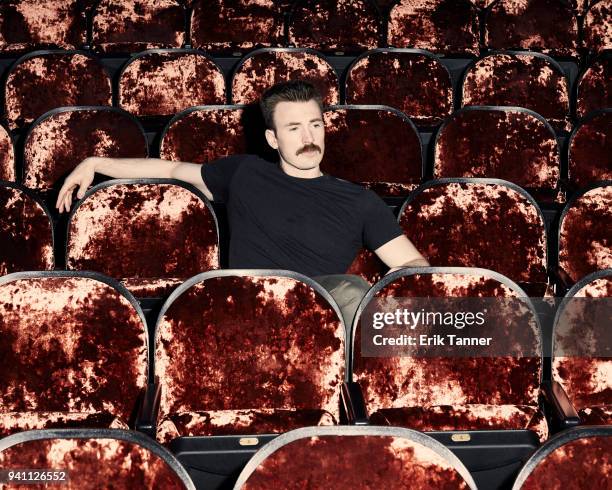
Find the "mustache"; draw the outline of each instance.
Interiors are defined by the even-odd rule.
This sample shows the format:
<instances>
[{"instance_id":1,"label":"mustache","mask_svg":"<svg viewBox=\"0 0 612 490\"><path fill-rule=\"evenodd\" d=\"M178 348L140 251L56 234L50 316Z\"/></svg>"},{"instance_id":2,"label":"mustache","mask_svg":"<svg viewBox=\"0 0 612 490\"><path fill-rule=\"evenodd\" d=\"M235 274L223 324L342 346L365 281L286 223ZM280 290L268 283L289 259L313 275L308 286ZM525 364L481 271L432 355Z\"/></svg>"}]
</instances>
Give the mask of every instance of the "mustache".
<instances>
[{"instance_id":1,"label":"mustache","mask_svg":"<svg viewBox=\"0 0 612 490\"><path fill-rule=\"evenodd\" d=\"M317 151L321 154L321 148L317 145L313 143L314 144L309 144L300 149L296 152L296 156L298 156L302 153L310 151Z\"/></svg>"}]
</instances>

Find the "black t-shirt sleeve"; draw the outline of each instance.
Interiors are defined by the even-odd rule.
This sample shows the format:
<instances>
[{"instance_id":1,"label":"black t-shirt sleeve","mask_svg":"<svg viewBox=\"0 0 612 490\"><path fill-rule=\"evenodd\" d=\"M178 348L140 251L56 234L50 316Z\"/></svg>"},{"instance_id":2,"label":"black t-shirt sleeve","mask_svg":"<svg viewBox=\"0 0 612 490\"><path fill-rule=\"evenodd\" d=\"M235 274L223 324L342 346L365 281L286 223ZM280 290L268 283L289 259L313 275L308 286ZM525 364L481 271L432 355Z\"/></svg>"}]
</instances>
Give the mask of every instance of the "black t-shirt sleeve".
<instances>
[{"instance_id":1,"label":"black t-shirt sleeve","mask_svg":"<svg viewBox=\"0 0 612 490\"><path fill-rule=\"evenodd\" d=\"M231 181L233 176L240 166L246 159L249 155L233 155L222 158L203 164L201 169L203 181L211 193L215 202L227 202L228 194Z\"/></svg>"},{"instance_id":2,"label":"black t-shirt sleeve","mask_svg":"<svg viewBox=\"0 0 612 490\"><path fill-rule=\"evenodd\" d=\"M369 249L373 251L393 239L404 234L391 210L380 197L370 190L368 190L364 193L363 202L363 244Z\"/></svg>"}]
</instances>

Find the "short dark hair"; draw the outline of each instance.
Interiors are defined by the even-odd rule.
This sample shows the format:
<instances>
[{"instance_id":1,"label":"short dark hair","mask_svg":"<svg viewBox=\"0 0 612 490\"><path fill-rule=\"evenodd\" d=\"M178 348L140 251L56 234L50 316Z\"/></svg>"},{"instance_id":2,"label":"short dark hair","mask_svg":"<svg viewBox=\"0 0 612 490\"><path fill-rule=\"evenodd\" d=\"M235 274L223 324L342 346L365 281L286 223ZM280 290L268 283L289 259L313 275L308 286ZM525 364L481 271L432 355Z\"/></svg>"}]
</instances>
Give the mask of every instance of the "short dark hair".
<instances>
[{"instance_id":1,"label":"short dark hair","mask_svg":"<svg viewBox=\"0 0 612 490\"><path fill-rule=\"evenodd\" d=\"M266 90L260 98L260 106L267 129L274 129L273 115L276 105L280 102L286 101L291 102L307 102L314 99L318 104L322 111L323 110L321 93L311 83L300 80L295 80L276 84Z\"/></svg>"}]
</instances>

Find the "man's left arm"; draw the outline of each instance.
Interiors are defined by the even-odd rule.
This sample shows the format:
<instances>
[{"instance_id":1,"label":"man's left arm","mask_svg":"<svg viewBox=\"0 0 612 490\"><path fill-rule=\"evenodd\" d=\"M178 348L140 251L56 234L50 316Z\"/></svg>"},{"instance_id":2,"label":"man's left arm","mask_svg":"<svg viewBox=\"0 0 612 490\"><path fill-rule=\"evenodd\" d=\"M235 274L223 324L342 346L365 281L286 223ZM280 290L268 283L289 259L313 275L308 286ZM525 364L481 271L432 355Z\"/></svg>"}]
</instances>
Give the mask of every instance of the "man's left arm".
<instances>
[{"instance_id":1,"label":"man's left arm","mask_svg":"<svg viewBox=\"0 0 612 490\"><path fill-rule=\"evenodd\" d=\"M425 267L430 266L428 262L419 252L413 244L404 234L389 241L378 248L374 252L390 269L387 274L404 267Z\"/></svg>"}]
</instances>

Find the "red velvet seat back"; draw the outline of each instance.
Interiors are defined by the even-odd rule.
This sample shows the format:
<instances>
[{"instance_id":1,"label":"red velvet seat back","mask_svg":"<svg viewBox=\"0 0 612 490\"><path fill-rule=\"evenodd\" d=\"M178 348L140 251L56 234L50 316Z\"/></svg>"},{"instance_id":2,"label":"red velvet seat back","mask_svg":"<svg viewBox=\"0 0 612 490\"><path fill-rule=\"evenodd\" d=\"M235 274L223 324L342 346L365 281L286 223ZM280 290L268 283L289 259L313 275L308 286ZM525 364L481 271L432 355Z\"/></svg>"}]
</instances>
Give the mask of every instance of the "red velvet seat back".
<instances>
[{"instance_id":1,"label":"red velvet seat back","mask_svg":"<svg viewBox=\"0 0 612 490\"><path fill-rule=\"evenodd\" d=\"M223 104L225 100L225 80L221 70L212 59L201 53L193 51L165 51L158 50L143 53L131 59L123 68L119 80L118 103L120 107L137 116L171 116L191 106L211 104Z\"/></svg>"},{"instance_id":2,"label":"red velvet seat back","mask_svg":"<svg viewBox=\"0 0 612 490\"><path fill-rule=\"evenodd\" d=\"M50 412L94 414L109 414L126 422L130 421L147 379L147 336L144 316L132 297L102 276L57 272L29 272L5 276L0 282L0 317L2 372L0 379L0 405L2 414L22 413L19 423L28 426L30 416Z\"/></svg>"},{"instance_id":3,"label":"red velvet seat back","mask_svg":"<svg viewBox=\"0 0 612 490\"><path fill-rule=\"evenodd\" d=\"M17 184L1 183L0 188L0 209L2 209L2 218L0 222L0 275L20 271L53 269L54 265L53 244L53 224L48 211L44 204L27 191Z\"/></svg>"},{"instance_id":4,"label":"red velvet seat back","mask_svg":"<svg viewBox=\"0 0 612 490\"><path fill-rule=\"evenodd\" d=\"M288 41L292 46L344 53L356 52L372 49L380 45L380 26L381 22L378 10L373 2L368 0L339 1L335 0L297 0L291 12L288 31Z\"/></svg>"},{"instance_id":5,"label":"red velvet seat back","mask_svg":"<svg viewBox=\"0 0 612 490\"><path fill-rule=\"evenodd\" d=\"M83 53L71 53L54 52L50 53L33 53L20 58L10 70L7 77L5 89L5 104L6 116L10 130L24 127L46 112L57 107L72 106L112 106L112 97L111 80L100 62L96 59Z\"/></svg>"},{"instance_id":6,"label":"red velvet seat back","mask_svg":"<svg viewBox=\"0 0 612 490\"><path fill-rule=\"evenodd\" d=\"M584 18L583 31L583 38L585 47L596 53L600 53L606 50L612 49L612 22L609 21L612 16L612 0L599 0L591 5Z\"/></svg>"},{"instance_id":7,"label":"red velvet seat back","mask_svg":"<svg viewBox=\"0 0 612 490\"><path fill-rule=\"evenodd\" d=\"M421 142L417 130L408 118L398 111L382 106L338 106L325 112L324 117L326 128L326 143L325 156L321 165L322 171L336 177L364 185L382 196L405 196L420 184L422 172Z\"/></svg>"},{"instance_id":8,"label":"red velvet seat back","mask_svg":"<svg viewBox=\"0 0 612 490\"><path fill-rule=\"evenodd\" d=\"M227 54L249 50L254 48L282 46L284 39L284 30L283 13L278 1L272 0L266 0L255 2L244 0L196 0L193 4L193 12L191 16L191 44L196 48L220 54Z\"/></svg>"},{"instance_id":9,"label":"red velvet seat back","mask_svg":"<svg viewBox=\"0 0 612 490\"><path fill-rule=\"evenodd\" d=\"M575 128L569 143L568 168L570 182L577 188L583 188L589 184L597 181L612 180L612 108L604 111L599 111L582 120Z\"/></svg>"},{"instance_id":10,"label":"red velvet seat back","mask_svg":"<svg viewBox=\"0 0 612 490\"><path fill-rule=\"evenodd\" d=\"M0 8L0 52L9 53L23 52L35 49L51 48L76 49L86 42L86 26L84 13L78 0L47 0L43 2L39 0L11 0L1 3Z\"/></svg>"},{"instance_id":11,"label":"red velvet seat back","mask_svg":"<svg viewBox=\"0 0 612 490\"><path fill-rule=\"evenodd\" d=\"M612 56L600 58L589 66L578 81L577 95L576 100L576 113L578 117L583 117L590 112L597 109L602 109L612 107L612 75Z\"/></svg>"},{"instance_id":12,"label":"red velvet seat back","mask_svg":"<svg viewBox=\"0 0 612 490\"><path fill-rule=\"evenodd\" d=\"M602 185L598 185L584 191L567 204L560 219L558 240L559 246L559 265L569 276L575 282L592 272L612 267L612 182L608 181Z\"/></svg>"},{"instance_id":13,"label":"red velvet seat back","mask_svg":"<svg viewBox=\"0 0 612 490\"><path fill-rule=\"evenodd\" d=\"M210 206L203 197L180 185L178 181L155 180L113 181L99 185L89 190L71 214L68 230L66 264L69 269L98 271L121 280L137 296L163 296L168 288L200 272L219 268L218 249L218 232L216 219Z\"/></svg>"},{"instance_id":14,"label":"red velvet seat back","mask_svg":"<svg viewBox=\"0 0 612 490\"><path fill-rule=\"evenodd\" d=\"M185 41L185 10L178 0L124 0L120 1L110 0L101 0L96 6L93 12L92 29L92 43L95 50L105 53L131 53L156 48L180 48Z\"/></svg>"},{"instance_id":15,"label":"red velvet seat back","mask_svg":"<svg viewBox=\"0 0 612 490\"><path fill-rule=\"evenodd\" d=\"M421 51L397 49L382 49L367 53L357 59L350 68L346 78L346 104L381 104L396 108L405 113L418 126L430 127L437 125L453 111L453 92L450 74L437 57Z\"/></svg>"},{"instance_id":16,"label":"red velvet seat back","mask_svg":"<svg viewBox=\"0 0 612 490\"><path fill-rule=\"evenodd\" d=\"M16 181L15 155L12 138L3 124L0 124L0 180L9 181Z\"/></svg>"},{"instance_id":17,"label":"red velvet seat back","mask_svg":"<svg viewBox=\"0 0 612 490\"><path fill-rule=\"evenodd\" d=\"M337 309L332 305L320 286L302 276L254 270L209 273L195 277L177 290L163 308L156 326L155 373L162 386L160 417L183 412L262 409L324 409L339 420L339 394L345 367L345 332Z\"/></svg>"},{"instance_id":18,"label":"red velvet seat back","mask_svg":"<svg viewBox=\"0 0 612 490\"><path fill-rule=\"evenodd\" d=\"M554 191L558 187L560 172L560 154L554 131L541 116L521 108L485 107L471 107L460 110L444 123L436 137L434 151L434 177L492 177L510 181L524 188L536 190Z\"/></svg>"},{"instance_id":19,"label":"red velvet seat back","mask_svg":"<svg viewBox=\"0 0 612 490\"><path fill-rule=\"evenodd\" d=\"M362 248L357 255L346 272L348 274L352 274L359 275L372 285L376 283L384 274L389 268L378 258L374 252L367 249Z\"/></svg>"},{"instance_id":20,"label":"red velvet seat back","mask_svg":"<svg viewBox=\"0 0 612 490\"><path fill-rule=\"evenodd\" d=\"M485 45L491 49L522 49L542 52L554 56L577 56L578 38L578 23L570 3L563 0L501 0L493 5L487 17L485 29Z\"/></svg>"},{"instance_id":21,"label":"red velvet seat back","mask_svg":"<svg viewBox=\"0 0 612 490\"><path fill-rule=\"evenodd\" d=\"M235 104L248 104L256 102L266 89L277 83L293 80L307 80L318 88L322 96L324 105L339 104L339 91L338 78L333 68L322 55L310 50L300 49L263 49L254 52L246 57L237 68L233 75L231 101Z\"/></svg>"},{"instance_id":22,"label":"red velvet seat back","mask_svg":"<svg viewBox=\"0 0 612 490\"><path fill-rule=\"evenodd\" d=\"M567 120L569 109L568 83L560 66L547 56L533 53L510 52L487 55L468 68L464 76L462 92L462 106L482 105L499 106L515 106L530 109L543 116L557 130L570 130L570 125Z\"/></svg>"},{"instance_id":23,"label":"red velvet seat back","mask_svg":"<svg viewBox=\"0 0 612 490\"><path fill-rule=\"evenodd\" d=\"M469 0L402 0L393 7L390 13L388 31L388 42L390 46L422 49L443 55L455 54L464 55L477 55L478 51L479 33L477 9Z\"/></svg>"},{"instance_id":24,"label":"red velvet seat back","mask_svg":"<svg viewBox=\"0 0 612 490\"><path fill-rule=\"evenodd\" d=\"M86 108L65 108L53 110L37 121L28 134L24 144L24 184L30 188L45 193L57 188L63 183L63 179L80 163L86 158L92 156L122 158L128 157L145 158L148 153L146 137L142 128L136 120L125 112L115 108L106 107Z\"/></svg>"}]
</instances>

